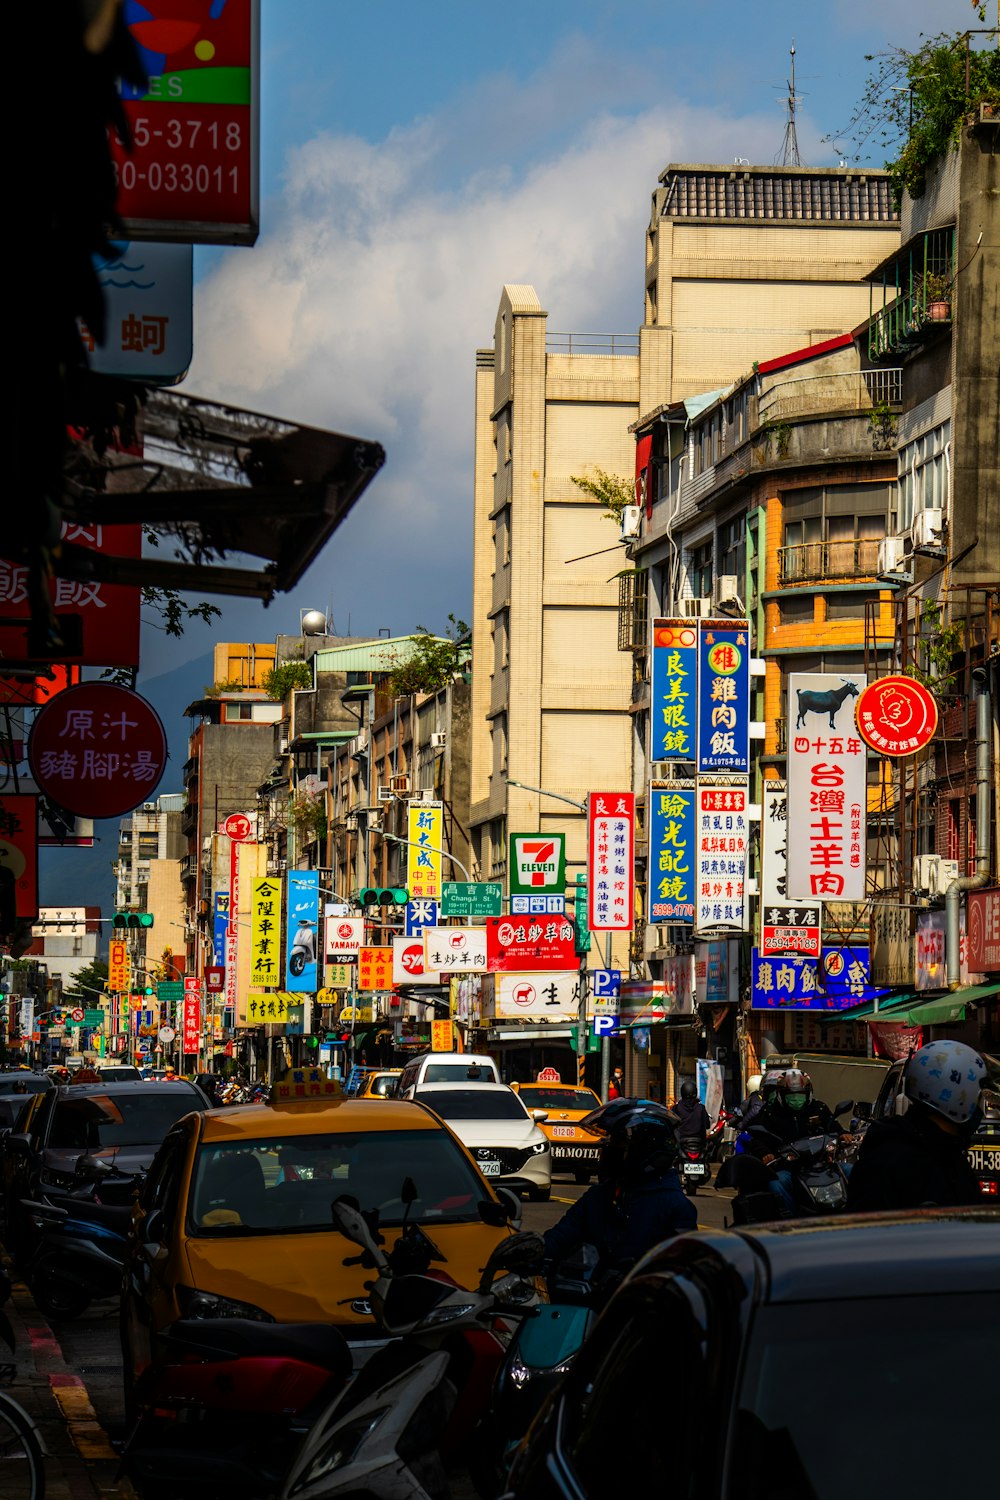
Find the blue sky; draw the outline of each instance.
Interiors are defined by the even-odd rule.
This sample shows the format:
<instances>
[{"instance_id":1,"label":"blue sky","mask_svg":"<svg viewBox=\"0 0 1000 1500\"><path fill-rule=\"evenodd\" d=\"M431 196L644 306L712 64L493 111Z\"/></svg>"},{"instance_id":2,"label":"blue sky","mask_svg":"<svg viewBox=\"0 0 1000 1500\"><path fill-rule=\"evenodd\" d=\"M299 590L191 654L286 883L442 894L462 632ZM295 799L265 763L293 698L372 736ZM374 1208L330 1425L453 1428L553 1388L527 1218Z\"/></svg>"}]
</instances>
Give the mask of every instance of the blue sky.
<instances>
[{"instance_id":1,"label":"blue sky","mask_svg":"<svg viewBox=\"0 0 1000 1500\"><path fill-rule=\"evenodd\" d=\"M822 8L772 0L511 0L500 6L479 0L262 0L262 233L254 249L196 251L195 362L185 389L383 442L387 466L296 591L270 606L222 599L223 621L174 643L147 631L142 675L153 676L206 651L212 638L265 639L297 626L299 606L331 608L337 631L404 633L418 624L442 628L449 610L469 617L474 350L489 343L502 282L533 282L555 330L634 332L642 317L643 235L656 178L669 161L773 161L780 152L789 45L796 44L800 148L806 165L834 165L837 156L822 137L844 125L868 73L865 55L895 43L914 47L920 33L978 25L968 0L828 0Z\"/></svg>"}]
</instances>

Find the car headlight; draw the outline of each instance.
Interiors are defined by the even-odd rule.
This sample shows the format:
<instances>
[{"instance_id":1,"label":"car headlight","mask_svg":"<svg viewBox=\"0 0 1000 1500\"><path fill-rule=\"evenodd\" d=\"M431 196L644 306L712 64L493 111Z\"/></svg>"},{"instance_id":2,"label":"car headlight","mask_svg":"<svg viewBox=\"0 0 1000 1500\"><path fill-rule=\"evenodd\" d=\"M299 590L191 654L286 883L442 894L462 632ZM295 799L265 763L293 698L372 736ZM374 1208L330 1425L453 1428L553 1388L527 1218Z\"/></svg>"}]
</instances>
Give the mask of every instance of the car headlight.
<instances>
[{"instance_id":1,"label":"car headlight","mask_svg":"<svg viewBox=\"0 0 1000 1500\"><path fill-rule=\"evenodd\" d=\"M351 1462L370 1433L375 1430L391 1409L386 1407L359 1416L348 1422L332 1435L328 1443L322 1447L300 1480L293 1485L290 1493L294 1495L311 1486L332 1472L344 1467Z\"/></svg>"},{"instance_id":2,"label":"car headlight","mask_svg":"<svg viewBox=\"0 0 1000 1500\"><path fill-rule=\"evenodd\" d=\"M537 1143L532 1144L531 1148L532 1154L540 1154L549 1151L549 1144L547 1140L544 1140Z\"/></svg>"},{"instance_id":3,"label":"car headlight","mask_svg":"<svg viewBox=\"0 0 1000 1500\"><path fill-rule=\"evenodd\" d=\"M276 1321L272 1315L254 1304L182 1286L177 1289L178 1299L183 1317L192 1319L235 1318L271 1323Z\"/></svg>"}]
</instances>

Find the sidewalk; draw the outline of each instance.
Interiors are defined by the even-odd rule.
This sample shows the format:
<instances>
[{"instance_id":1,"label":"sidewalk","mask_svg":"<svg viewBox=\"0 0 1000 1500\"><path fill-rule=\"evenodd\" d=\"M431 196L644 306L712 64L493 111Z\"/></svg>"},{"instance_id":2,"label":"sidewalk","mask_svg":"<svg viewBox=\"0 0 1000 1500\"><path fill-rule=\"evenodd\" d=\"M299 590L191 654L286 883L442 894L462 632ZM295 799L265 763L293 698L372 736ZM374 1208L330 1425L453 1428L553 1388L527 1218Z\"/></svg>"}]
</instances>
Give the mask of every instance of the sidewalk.
<instances>
[{"instance_id":1,"label":"sidewalk","mask_svg":"<svg viewBox=\"0 0 1000 1500\"><path fill-rule=\"evenodd\" d=\"M46 1453L46 1500L134 1500L134 1490L126 1478L118 1476L120 1461L98 1422L82 1379L67 1366L58 1341L22 1282L15 1282L12 1297L4 1309L13 1327L16 1343L13 1356L0 1346L0 1363L15 1361L18 1373L8 1389L37 1425Z\"/></svg>"}]
</instances>

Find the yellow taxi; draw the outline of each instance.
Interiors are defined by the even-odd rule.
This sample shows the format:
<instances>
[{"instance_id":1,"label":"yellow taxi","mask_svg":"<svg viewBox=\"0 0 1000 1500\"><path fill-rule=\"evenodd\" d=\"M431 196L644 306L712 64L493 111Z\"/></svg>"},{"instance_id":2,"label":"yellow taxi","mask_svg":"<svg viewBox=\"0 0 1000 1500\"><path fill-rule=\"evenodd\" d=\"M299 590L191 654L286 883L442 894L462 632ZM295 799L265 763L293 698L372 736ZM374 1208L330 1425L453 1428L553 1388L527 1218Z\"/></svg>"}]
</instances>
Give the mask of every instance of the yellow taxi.
<instances>
[{"instance_id":1,"label":"yellow taxi","mask_svg":"<svg viewBox=\"0 0 1000 1500\"><path fill-rule=\"evenodd\" d=\"M275 1085L271 1105L247 1105L187 1115L170 1131L156 1155L135 1206L126 1258L121 1321L126 1384L151 1360L155 1336L179 1317L238 1317L278 1322L319 1321L338 1325L350 1341L378 1338L363 1286L371 1273L359 1265L343 1265L356 1251L333 1228L329 1205L341 1193L353 1195L363 1209L378 1209L387 1247L397 1240L404 1209L400 1195L405 1177L413 1179L418 1195L408 1218L424 1227L446 1260L445 1270L462 1286L474 1286L494 1246L511 1232L509 1221L517 1206L495 1193L458 1140L426 1106L409 1101L348 1099L319 1073L306 1069Z\"/></svg>"},{"instance_id":2,"label":"yellow taxi","mask_svg":"<svg viewBox=\"0 0 1000 1500\"><path fill-rule=\"evenodd\" d=\"M374 1069L366 1073L359 1086L355 1097L360 1099L383 1098L392 1097L395 1092L397 1080L401 1075L403 1069Z\"/></svg>"},{"instance_id":3,"label":"yellow taxi","mask_svg":"<svg viewBox=\"0 0 1000 1500\"><path fill-rule=\"evenodd\" d=\"M552 1081L539 1080L535 1082L512 1083L512 1088L529 1111L544 1110L548 1112L547 1119L539 1122L539 1127L549 1140L552 1171L571 1172L578 1183L586 1183L596 1171L599 1151L599 1142L595 1136L579 1128L579 1120L602 1104L600 1098L589 1088Z\"/></svg>"}]
</instances>

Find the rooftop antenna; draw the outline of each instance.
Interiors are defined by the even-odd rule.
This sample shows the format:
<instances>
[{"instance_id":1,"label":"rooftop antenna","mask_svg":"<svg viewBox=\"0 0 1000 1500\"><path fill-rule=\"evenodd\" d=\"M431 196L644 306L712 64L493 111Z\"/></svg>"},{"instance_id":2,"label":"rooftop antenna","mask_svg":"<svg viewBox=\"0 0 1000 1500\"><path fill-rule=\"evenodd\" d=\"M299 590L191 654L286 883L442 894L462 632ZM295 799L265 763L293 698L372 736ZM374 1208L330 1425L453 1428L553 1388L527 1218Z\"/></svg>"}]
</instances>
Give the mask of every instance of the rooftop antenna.
<instances>
[{"instance_id":1,"label":"rooftop antenna","mask_svg":"<svg viewBox=\"0 0 1000 1500\"><path fill-rule=\"evenodd\" d=\"M787 112L781 156L781 165L785 167L798 167L802 166L797 139L796 126L796 108L799 98L795 89L795 61L796 51L793 38L790 50L791 65L790 78L787 82L787 94L784 100Z\"/></svg>"}]
</instances>

